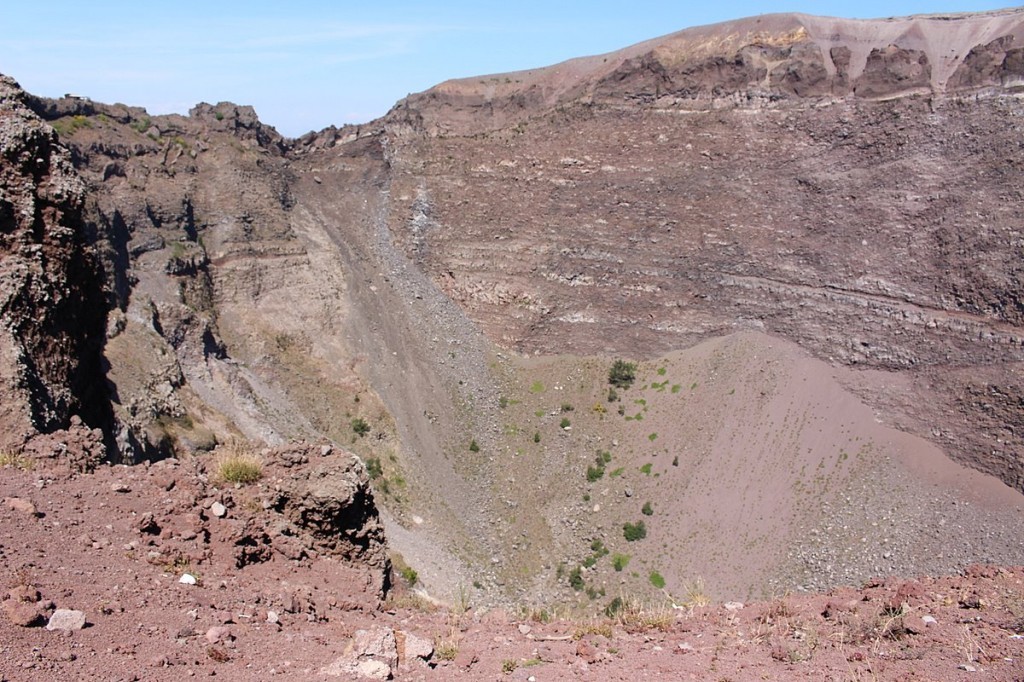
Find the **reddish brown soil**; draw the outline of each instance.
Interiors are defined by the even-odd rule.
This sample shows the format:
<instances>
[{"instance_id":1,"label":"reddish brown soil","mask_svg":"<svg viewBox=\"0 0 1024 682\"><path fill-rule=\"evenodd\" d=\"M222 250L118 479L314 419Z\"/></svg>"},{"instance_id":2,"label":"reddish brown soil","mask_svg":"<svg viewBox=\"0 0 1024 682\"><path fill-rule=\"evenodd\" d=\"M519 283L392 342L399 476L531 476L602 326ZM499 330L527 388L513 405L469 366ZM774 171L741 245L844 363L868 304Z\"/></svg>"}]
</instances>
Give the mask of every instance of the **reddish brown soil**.
<instances>
[{"instance_id":1,"label":"reddish brown soil","mask_svg":"<svg viewBox=\"0 0 1024 682\"><path fill-rule=\"evenodd\" d=\"M788 596L763 603L649 608L614 619L551 620L500 611L433 610L402 589L379 611L365 571L323 554L292 562L277 551L267 562L236 568L237 536L225 531L243 517L244 488L227 492L233 500L224 519L211 515L209 505L224 494L201 494L194 463L165 463L148 467L104 467L93 473L73 476L8 468L0 470L0 547L4 596L41 601L22 605L45 615L54 608L82 610L88 625L70 633L15 625L9 600L0 614L0 680L176 680L197 676L231 680L280 679L331 679L322 671L342 655L355 630L382 626L431 640L439 647L428 664L408 660L395 670L395 679L507 679L561 680L710 679L751 680L943 680L966 679L1019 680L1024 673L1024 568L974 567L964 577L886 581L814 596ZM178 582L187 569L199 576L198 586ZM163 528L159 533L143 531L150 519ZM279 623L267 622L270 611L277 612Z\"/></svg>"}]
</instances>

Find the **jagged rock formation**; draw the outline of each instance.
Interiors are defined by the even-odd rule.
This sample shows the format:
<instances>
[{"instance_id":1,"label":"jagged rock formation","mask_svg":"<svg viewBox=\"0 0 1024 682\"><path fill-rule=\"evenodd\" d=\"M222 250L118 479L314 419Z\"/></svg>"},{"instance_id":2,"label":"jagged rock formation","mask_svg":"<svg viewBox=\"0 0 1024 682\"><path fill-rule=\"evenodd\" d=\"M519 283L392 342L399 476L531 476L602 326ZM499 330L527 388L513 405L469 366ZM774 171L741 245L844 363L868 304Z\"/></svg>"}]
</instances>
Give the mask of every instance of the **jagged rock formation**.
<instances>
[{"instance_id":1,"label":"jagged rock formation","mask_svg":"<svg viewBox=\"0 0 1024 682\"><path fill-rule=\"evenodd\" d=\"M74 98L48 100L11 95L54 125L88 190L61 214L84 222L104 271L106 303L76 307L105 314L113 457L129 462L205 453L232 436L281 445L292 440L345 442L366 459L404 545L430 580L543 601L555 598L560 565L585 561L582 546L628 518L633 492L657 489L646 479L626 480L659 434L640 432L640 413L611 417L600 362L555 359L539 370L525 356L626 356L649 360L646 391L669 390L660 372L697 373L719 393L681 408L636 398L648 420L687 436L673 443L685 466L661 462L659 484L683 468L708 482L700 494L718 499L715 461L731 461L745 491L765 482L749 473L765 466L776 487L742 498L751 504L703 518L707 535L748 532L742 514L785 517L786 528L762 528L742 542L769 546L762 569L743 560L746 545L704 541L690 553L693 573L727 561L739 568L712 588L731 593L772 574L773 585L826 585L884 570L949 569L979 556L1017 557L1012 520L972 545L962 526L953 539L963 553L935 558L936 535L916 488L886 511L913 551L893 560L886 528L852 537L868 519L867 500L886 501L905 492L901 473L864 492L872 477L888 477L892 435L858 412L817 364L807 391L858 413L854 434L815 435L840 415L807 399L777 367L805 367L796 350L781 351L771 339L778 336L838 368L837 378L891 426L933 441L959 460L1024 491L1024 306L1021 302L1021 157L1022 11L863 22L779 14L693 29L608 54L527 72L453 81L405 99L379 122L285 140L246 107L200 104L186 116L150 117L141 109ZM312 480L282 485L270 504L294 524L311 523L321 550L379 548L376 521L329 508ZM795 537L827 504L801 505L792 491L810 486L827 501L862 494L858 519L825 519L814 541ZM588 462L622 437L620 476L601 490L579 487ZM237 562L257 562L267 554L268 529L240 529ZM586 402L566 429L545 385ZM651 524L663 545L679 547L695 533ZM831 450L869 437L854 466ZM806 467L836 475L824 483L802 478ZM783 417L766 396L791 399ZM798 456L771 443L799 443Z\"/></svg>"},{"instance_id":2,"label":"jagged rock formation","mask_svg":"<svg viewBox=\"0 0 1024 682\"><path fill-rule=\"evenodd\" d=\"M79 415L94 427L109 427L109 405L100 365L105 316L99 272L90 252L86 250L86 231L82 216L85 188L73 167L71 157L51 128L40 121L26 105L26 96L10 78L0 78L0 298L0 450L18 449L33 435L69 426L72 416Z\"/></svg>"}]
</instances>

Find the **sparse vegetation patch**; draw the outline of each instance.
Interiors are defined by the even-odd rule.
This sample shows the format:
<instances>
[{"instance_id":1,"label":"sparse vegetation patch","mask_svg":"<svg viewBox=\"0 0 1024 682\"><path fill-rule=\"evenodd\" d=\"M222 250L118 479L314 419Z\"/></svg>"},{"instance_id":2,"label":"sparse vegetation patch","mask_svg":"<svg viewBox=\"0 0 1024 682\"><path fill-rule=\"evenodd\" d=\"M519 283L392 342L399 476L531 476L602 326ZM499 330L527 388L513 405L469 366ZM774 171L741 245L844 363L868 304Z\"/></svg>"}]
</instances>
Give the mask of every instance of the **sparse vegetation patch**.
<instances>
[{"instance_id":1,"label":"sparse vegetation patch","mask_svg":"<svg viewBox=\"0 0 1024 682\"><path fill-rule=\"evenodd\" d=\"M619 359L615 360L609 371L608 378L608 383L614 387L625 390L631 387L636 378L636 364Z\"/></svg>"}]
</instances>

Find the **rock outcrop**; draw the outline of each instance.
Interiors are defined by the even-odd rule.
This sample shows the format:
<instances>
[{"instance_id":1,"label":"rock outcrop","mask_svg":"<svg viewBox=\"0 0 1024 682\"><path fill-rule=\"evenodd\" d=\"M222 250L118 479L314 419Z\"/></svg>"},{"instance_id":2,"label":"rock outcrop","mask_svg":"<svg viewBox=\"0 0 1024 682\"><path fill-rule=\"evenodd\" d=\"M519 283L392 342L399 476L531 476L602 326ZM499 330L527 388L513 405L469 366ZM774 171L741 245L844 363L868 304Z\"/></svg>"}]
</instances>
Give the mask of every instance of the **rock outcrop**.
<instances>
[{"instance_id":1,"label":"rock outcrop","mask_svg":"<svg viewBox=\"0 0 1024 682\"><path fill-rule=\"evenodd\" d=\"M13 80L0 76L0 321L0 450L20 449L31 436L67 427L72 417L78 414L89 426L106 428L110 427L110 405L100 359L106 318L100 270L87 245L86 226L82 216L87 190L72 164L72 158L52 128L37 117L27 105L27 97Z\"/></svg>"}]
</instances>

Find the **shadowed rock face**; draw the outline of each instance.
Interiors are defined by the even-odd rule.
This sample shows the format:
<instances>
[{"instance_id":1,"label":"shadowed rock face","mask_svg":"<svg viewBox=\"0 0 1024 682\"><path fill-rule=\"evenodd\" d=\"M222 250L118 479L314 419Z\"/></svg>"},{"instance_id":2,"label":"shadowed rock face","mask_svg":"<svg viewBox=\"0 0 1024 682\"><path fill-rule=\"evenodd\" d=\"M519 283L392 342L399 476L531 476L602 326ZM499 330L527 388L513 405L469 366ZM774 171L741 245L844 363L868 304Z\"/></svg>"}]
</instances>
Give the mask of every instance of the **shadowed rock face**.
<instances>
[{"instance_id":1,"label":"shadowed rock face","mask_svg":"<svg viewBox=\"0 0 1024 682\"><path fill-rule=\"evenodd\" d=\"M59 143L55 133L26 106L26 96L12 79L1 77L0 82L0 268L3 274L0 286L0 448L16 448L35 432L46 432L68 426L71 415L79 415L93 426L109 427L110 410L99 360L106 316L98 267L85 247L86 237L82 213L86 189L72 165L70 153Z\"/></svg>"}]
</instances>

